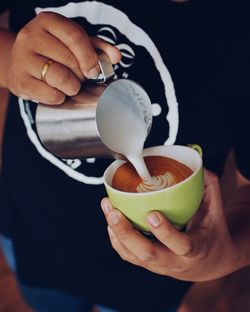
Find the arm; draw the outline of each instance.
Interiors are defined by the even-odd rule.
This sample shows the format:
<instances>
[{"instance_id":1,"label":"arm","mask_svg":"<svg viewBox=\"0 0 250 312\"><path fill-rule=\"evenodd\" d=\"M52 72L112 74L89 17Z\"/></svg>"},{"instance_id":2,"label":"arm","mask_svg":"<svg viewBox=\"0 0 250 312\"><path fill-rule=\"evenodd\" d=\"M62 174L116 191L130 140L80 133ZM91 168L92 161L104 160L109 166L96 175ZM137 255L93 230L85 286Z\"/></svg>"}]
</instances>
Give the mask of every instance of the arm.
<instances>
[{"instance_id":1,"label":"arm","mask_svg":"<svg viewBox=\"0 0 250 312\"><path fill-rule=\"evenodd\" d=\"M244 183L235 193L224 211L219 182L216 176L206 170L205 181L205 191L203 201L197 213L188 225L187 232L185 233L177 231L159 212L151 212L147 219L151 230L158 240L149 240L134 228L122 214L111 207L110 203L106 198L101 202L108 222L108 229L112 245L124 260L143 267L156 273L173 277L178 279L190 281L209 281L224 276L249 264L249 255L250 251L249 246L250 235L249 226L249 219L245 216L249 214L250 200L250 183L244 179ZM154 224L149 222L152 217L156 218ZM244 219L241 223L236 225L239 219ZM228 225L225 216L225 211L227 215Z\"/></svg>"},{"instance_id":2,"label":"arm","mask_svg":"<svg viewBox=\"0 0 250 312\"><path fill-rule=\"evenodd\" d=\"M7 88L6 70L7 58L9 51L10 51L14 41L15 41L16 34L13 33L5 29L0 28L0 43L1 41L0 50L0 87Z\"/></svg>"}]
</instances>

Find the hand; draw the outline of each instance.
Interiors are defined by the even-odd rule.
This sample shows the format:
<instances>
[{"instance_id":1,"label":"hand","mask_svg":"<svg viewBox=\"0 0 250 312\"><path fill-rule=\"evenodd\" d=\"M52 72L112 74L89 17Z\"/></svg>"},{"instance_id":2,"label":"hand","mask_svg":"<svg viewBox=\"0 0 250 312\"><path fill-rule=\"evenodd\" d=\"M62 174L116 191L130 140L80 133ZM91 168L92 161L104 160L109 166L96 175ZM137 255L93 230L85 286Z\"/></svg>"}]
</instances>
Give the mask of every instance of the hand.
<instances>
[{"instance_id":1,"label":"hand","mask_svg":"<svg viewBox=\"0 0 250 312\"><path fill-rule=\"evenodd\" d=\"M106 198L102 200L102 207L108 223L108 231L112 246L123 259L131 263L145 268L153 272L182 280L193 281L203 281L215 279L227 274L241 266L238 257L237 249L230 236L223 211L223 207L219 184L217 177L206 170L205 175L205 190L203 199L198 211L188 225L185 233L175 229L165 217L159 212L155 211L150 213L147 217L147 222L156 239L150 239L145 237L142 233L135 229L123 214L112 207L110 201Z\"/></svg>"},{"instance_id":2,"label":"hand","mask_svg":"<svg viewBox=\"0 0 250 312\"><path fill-rule=\"evenodd\" d=\"M5 79L7 87L15 94L27 99L31 99L48 104L58 104L62 103L67 95L72 96L77 94L85 77L92 78L98 75L99 69L97 62L98 60L95 50L103 50L110 58L113 64L119 62L120 58L120 54L119 50L101 39L96 37L89 37L82 27L76 23L58 14L50 12L45 12L38 15L19 31L11 46L5 65ZM45 77L45 81L41 81L41 75L42 69L48 60L54 61L49 67Z\"/></svg>"}]
</instances>

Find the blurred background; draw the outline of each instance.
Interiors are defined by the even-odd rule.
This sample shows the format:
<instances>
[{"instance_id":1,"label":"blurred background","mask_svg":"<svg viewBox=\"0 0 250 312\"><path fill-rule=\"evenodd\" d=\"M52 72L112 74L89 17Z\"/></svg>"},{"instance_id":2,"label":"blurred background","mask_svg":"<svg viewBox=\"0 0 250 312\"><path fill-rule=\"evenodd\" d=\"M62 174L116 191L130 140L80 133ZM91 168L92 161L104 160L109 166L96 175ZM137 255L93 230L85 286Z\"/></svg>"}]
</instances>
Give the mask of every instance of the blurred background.
<instances>
[{"instance_id":1,"label":"blurred background","mask_svg":"<svg viewBox=\"0 0 250 312\"><path fill-rule=\"evenodd\" d=\"M250 312L250 267L248 267L223 278L209 282L195 283L184 300L183 303L178 312ZM0 243L0 312L27 312L32 311L23 300L16 283L15 276L6 263L1 248L1 241ZM224 200L226 201L230 194L233 192L236 185L237 177L234 164L233 151L228 158L223 179L227 181L227 188L222 190L224 195ZM1 152L5 115L7 107L8 95L8 91L0 88L0 156ZM0 16L0 26L7 28L8 26L8 14L7 12ZM1 165L1 156L0 158L0 167ZM160 312L158 311L151 311L154 312Z\"/></svg>"}]
</instances>

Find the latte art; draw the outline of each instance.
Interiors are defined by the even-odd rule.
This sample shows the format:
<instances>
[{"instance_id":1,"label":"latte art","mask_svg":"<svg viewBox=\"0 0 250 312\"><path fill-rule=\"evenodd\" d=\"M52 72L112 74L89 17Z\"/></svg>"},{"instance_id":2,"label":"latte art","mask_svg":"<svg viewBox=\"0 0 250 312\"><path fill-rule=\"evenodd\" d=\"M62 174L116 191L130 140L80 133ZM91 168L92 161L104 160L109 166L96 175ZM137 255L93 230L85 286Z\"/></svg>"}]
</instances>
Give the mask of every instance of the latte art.
<instances>
[{"instance_id":1,"label":"latte art","mask_svg":"<svg viewBox=\"0 0 250 312\"><path fill-rule=\"evenodd\" d=\"M152 178L149 180L142 180L133 166L129 161L121 165L116 171L113 177L112 182L112 187L118 190L125 192L131 192L136 193L149 192L164 189L179 183L184 180L188 177L193 173L191 169L184 164L173 159L163 156L145 156L144 159L147 168Z\"/></svg>"},{"instance_id":2,"label":"latte art","mask_svg":"<svg viewBox=\"0 0 250 312\"><path fill-rule=\"evenodd\" d=\"M143 192L147 192L161 190L176 184L176 182L173 176L170 172L166 172L165 174L157 176L151 177L153 178L149 181L143 181L137 186L136 191L136 192L140 193Z\"/></svg>"}]
</instances>

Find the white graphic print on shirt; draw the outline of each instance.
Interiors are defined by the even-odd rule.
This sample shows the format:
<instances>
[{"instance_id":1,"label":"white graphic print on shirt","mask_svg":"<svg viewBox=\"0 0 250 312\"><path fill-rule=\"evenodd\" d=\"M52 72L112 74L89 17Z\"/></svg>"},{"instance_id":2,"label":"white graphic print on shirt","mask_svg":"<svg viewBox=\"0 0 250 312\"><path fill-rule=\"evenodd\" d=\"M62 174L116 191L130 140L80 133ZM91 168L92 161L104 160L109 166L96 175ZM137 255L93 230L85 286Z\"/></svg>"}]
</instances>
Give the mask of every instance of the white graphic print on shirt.
<instances>
[{"instance_id":1,"label":"white graphic print on shirt","mask_svg":"<svg viewBox=\"0 0 250 312\"><path fill-rule=\"evenodd\" d=\"M164 136L159 144L174 144L178 131L178 125L179 121L178 114L178 105L175 93L173 82L169 72L156 46L152 40L144 30L130 20L127 15L112 6L100 2L92 1L87 1L78 3L69 3L65 6L44 8L36 8L36 14L45 11L50 11L55 12L70 18L84 18L87 22L96 27L96 35L113 44L117 45L122 53L122 58L119 64L115 65L115 70L119 77L128 78L130 74L130 70L133 66L137 54L136 50L143 49L143 53L148 54L152 65L152 70L162 86L164 102L159 104L154 94L150 94L150 90L146 89L153 103L153 115L161 118L166 126L166 131L162 131ZM95 185L102 184L103 180L102 176L97 176L96 171L91 174L91 166L96 166L98 161L92 158L83 160L68 160L57 158L46 150L40 142L37 136L34 125L34 103L19 98L20 111L29 137L31 141L35 146L40 155L56 166L71 178L83 183ZM123 38L121 43L118 38ZM164 104L167 106L165 109Z\"/></svg>"}]
</instances>

